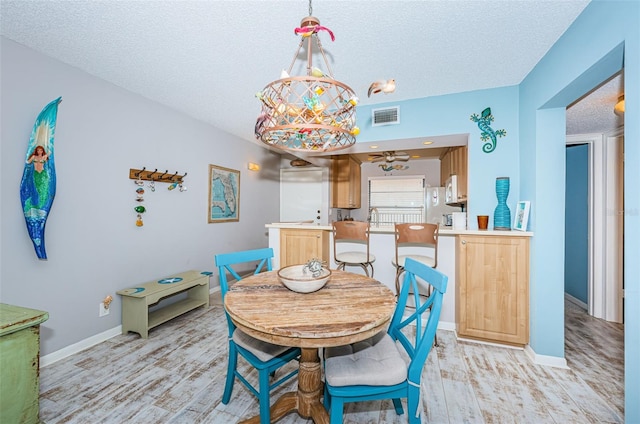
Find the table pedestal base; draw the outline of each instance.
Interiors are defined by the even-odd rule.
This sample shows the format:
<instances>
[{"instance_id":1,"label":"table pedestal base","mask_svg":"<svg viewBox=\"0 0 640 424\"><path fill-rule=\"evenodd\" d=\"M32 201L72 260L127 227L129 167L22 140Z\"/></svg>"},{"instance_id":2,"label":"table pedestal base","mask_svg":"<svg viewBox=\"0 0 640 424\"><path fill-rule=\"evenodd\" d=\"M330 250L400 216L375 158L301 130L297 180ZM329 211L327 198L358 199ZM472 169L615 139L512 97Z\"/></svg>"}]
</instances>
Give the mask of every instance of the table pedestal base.
<instances>
[{"instance_id":1,"label":"table pedestal base","mask_svg":"<svg viewBox=\"0 0 640 424\"><path fill-rule=\"evenodd\" d=\"M320 362L317 348L302 348L302 352L299 365L298 382L298 391L285 393L270 407L271 423L275 422L291 412L297 411L300 416L304 418L311 418L315 424L329 424L329 415L321 401L322 386ZM241 422L243 424L260 424L260 415Z\"/></svg>"}]
</instances>

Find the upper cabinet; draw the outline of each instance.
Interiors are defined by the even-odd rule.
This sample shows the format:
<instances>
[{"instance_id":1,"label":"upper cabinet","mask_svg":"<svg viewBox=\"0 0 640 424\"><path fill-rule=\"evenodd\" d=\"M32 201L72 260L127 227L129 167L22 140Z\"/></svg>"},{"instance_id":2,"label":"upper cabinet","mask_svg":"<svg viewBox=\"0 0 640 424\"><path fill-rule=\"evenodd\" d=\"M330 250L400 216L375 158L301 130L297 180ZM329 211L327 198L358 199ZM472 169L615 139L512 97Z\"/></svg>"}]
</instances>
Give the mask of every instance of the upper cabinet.
<instances>
[{"instance_id":1,"label":"upper cabinet","mask_svg":"<svg viewBox=\"0 0 640 424\"><path fill-rule=\"evenodd\" d=\"M348 155L335 156L332 160L331 185L331 207L345 209L357 209L361 207L361 162L355 158Z\"/></svg>"},{"instance_id":2,"label":"upper cabinet","mask_svg":"<svg viewBox=\"0 0 640 424\"><path fill-rule=\"evenodd\" d=\"M461 203L467 201L467 197L468 153L467 146L450 147L440 158L441 164L440 173L441 185L444 186L448 178L452 175L457 175L457 190L458 198Z\"/></svg>"}]
</instances>

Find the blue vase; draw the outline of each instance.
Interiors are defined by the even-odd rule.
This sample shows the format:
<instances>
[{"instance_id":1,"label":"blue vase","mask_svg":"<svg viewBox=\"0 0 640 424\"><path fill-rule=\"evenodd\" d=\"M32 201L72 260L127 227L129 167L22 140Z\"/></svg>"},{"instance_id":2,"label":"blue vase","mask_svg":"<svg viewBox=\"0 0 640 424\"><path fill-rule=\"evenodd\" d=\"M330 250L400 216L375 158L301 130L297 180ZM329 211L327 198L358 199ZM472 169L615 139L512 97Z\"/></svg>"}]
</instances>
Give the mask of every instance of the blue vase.
<instances>
[{"instance_id":1,"label":"blue vase","mask_svg":"<svg viewBox=\"0 0 640 424\"><path fill-rule=\"evenodd\" d=\"M498 204L495 209L494 214L494 230L510 230L511 217L509 208L506 203L508 197L510 186L510 181L509 177L500 177L496 179L496 193L498 201Z\"/></svg>"}]
</instances>

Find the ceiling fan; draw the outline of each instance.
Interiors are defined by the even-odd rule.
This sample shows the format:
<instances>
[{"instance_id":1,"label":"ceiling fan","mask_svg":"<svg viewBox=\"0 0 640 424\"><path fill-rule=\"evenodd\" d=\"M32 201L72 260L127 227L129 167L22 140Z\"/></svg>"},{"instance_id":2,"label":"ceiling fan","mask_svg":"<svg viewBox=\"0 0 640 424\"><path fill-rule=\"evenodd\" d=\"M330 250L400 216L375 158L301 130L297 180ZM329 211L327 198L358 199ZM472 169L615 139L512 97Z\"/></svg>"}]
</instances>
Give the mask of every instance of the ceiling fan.
<instances>
[{"instance_id":1,"label":"ceiling fan","mask_svg":"<svg viewBox=\"0 0 640 424\"><path fill-rule=\"evenodd\" d=\"M396 161L400 161L405 162L409 160L410 156L406 152L387 151L379 153L374 153L369 155L369 160L374 163L383 161L387 163L391 163Z\"/></svg>"}]
</instances>

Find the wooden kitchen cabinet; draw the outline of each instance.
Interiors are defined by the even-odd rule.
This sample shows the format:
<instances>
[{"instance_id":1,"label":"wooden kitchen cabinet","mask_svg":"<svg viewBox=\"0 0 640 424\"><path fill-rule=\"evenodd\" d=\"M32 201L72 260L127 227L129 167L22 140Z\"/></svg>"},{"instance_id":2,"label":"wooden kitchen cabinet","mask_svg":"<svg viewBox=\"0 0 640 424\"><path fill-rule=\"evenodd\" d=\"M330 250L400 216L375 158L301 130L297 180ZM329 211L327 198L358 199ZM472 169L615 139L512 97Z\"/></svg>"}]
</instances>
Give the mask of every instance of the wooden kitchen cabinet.
<instances>
[{"instance_id":1,"label":"wooden kitchen cabinet","mask_svg":"<svg viewBox=\"0 0 640 424\"><path fill-rule=\"evenodd\" d=\"M452 156L450 153L450 149L448 149L440 155L440 185L444 187L449 176L453 175L452 166L452 159L451 161Z\"/></svg>"},{"instance_id":2,"label":"wooden kitchen cabinet","mask_svg":"<svg viewBox=\"0 0 640 424\"><path fill-rule=\"evenodd\" d=\"M440 173L441 185L445 185L447 178L452 175L457 175L458 193L458 198L462 201L467 201L468 183L468 150L467 146L450 147L440 158Z\"/></svg>"},{"instance_id":3,"label":"wooden kitchen cabinet","mask_svg":"<svg viewBox=\"0 0 640 424\"><path fill-rule=\"evenodd\" d=\"M468 169L468 151L467 146L458 146L452 153L453 156L454 172L458 177L457 179L458 189L458 198L465 201L467 200L467 191Z\"/></svg>"},{"instance_id":4,"label":"wooden kitchen cabinet","mask_svg":"<svg viewBox=\"0 0 640 424\"><path fill-rule=\"evenodd\" d=\"M347 155L333 157L332 163L331 182L331 207L345 209L357 209L361 207L361 163L357 159Z\"/></svg>"},{"instance_id":5,"label":"wooden kitchen cabinet","mask_svg":"<svg viewBox=\"0 0 640 424\"><path fill-rule=\"evenodd\" d=\"M522 346L529 342L529 238L514 236L465 236L457 236L456 249L456 321L458 336Z\"/></svg>"},{"instance_id":6,"label":"wooden kitchen cabinet","mask_svg":"<svg viewBox=\"0 0 640 424\"><path fill-rule=\"evenodd\" d=\"M297 229L283 229L280 230L280 267L282 268L286 266L307 263L310 259L317 258L329 264L329 231L325 230Z\"/></svg>"}]
</instances>

